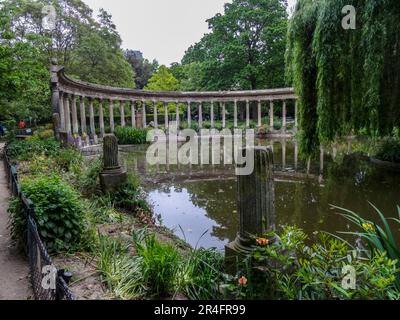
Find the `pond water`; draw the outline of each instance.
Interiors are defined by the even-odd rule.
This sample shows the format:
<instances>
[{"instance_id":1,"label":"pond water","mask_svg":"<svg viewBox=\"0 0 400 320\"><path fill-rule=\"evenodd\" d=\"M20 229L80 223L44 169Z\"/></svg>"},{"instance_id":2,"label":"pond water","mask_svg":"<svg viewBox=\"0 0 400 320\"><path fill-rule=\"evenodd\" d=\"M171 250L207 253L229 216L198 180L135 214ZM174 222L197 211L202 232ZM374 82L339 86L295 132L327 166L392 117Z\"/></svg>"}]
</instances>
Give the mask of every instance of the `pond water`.
<instances>
[{"instance_id":1,"label":"pond water","mask_svg":"<svg viewBox=\"0 0 400 320\"><path fill-rule=\"evenodd\" d=\"M302 161L298 159L298 149L295 140L283 140L267 141L259 141L259 145L273 145L276 185L276 213L278 226L296 225L311 235L316 231L325 231L333 233L340 231L355 231L351 225L330 208L330 204L352 210L367 218L379 221L368 201L374 204L387 216L396 216L396 206L400 204L400 173L386 170L371 163L369 159L356 154L351 154L351 144L338 145L322 151L321 155L309 167ZM149 201L154 207L154 212L161 218L162 224L173 230L176 235L185 240L194 247L216 248L222 251L227 243L235 239L238 229L239 219L236 200L236 179L233 166L172 166L150 166L146 163L145 151L122 152L128 170L138 172L147 193Z\"/></svg>"}]
</instances>

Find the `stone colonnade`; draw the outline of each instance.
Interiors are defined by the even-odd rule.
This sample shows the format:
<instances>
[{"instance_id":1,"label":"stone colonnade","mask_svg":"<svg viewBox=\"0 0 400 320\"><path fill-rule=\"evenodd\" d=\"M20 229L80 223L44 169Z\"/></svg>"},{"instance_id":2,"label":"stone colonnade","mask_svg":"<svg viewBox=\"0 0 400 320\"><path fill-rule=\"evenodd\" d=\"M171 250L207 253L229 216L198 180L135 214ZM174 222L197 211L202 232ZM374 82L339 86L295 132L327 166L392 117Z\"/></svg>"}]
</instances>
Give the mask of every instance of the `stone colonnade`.
<instances>
[{"instance_id":1,"label":"stone colonnade","mask_svg":"<svg viewBox=\"0 0 400 320\"><path fill-rule=\"evenodd\" d=\"M113 133L116 126L147 127L151 124L152 127L168 126L169 121L175 121L179 124L186 119L187 127L203 128L207 120L211 128L215 128L218 113L223 128L227 128L227 122L233 120L233 127L238 128L240 114L245 119L246 128L250 128L251 120L255 120L257 127L267 126L274 129L274 106L280 102L282 106L282 130L278 133L287 134L287 105L289 101L293 101L295 118L295 131L297 127L297 98L292 88L246 91L206 92L153 92L129 89L116 88L91 84L71 79L65 75L63 67L52 65L52 96L53 112L59 114L60 119L59 130L73 136L79 136L95 142L107 133ZM172 104L176 105L175 115L169 114ZM263 123L263 114L268 115L269 123ZM151 121L146 110L152 110ZM255 107L257 112L252 112L251 106ZM118 113L119 120L115 120ZM160 121L165 123L160 125Z\"/></svg>"}]
</instances>

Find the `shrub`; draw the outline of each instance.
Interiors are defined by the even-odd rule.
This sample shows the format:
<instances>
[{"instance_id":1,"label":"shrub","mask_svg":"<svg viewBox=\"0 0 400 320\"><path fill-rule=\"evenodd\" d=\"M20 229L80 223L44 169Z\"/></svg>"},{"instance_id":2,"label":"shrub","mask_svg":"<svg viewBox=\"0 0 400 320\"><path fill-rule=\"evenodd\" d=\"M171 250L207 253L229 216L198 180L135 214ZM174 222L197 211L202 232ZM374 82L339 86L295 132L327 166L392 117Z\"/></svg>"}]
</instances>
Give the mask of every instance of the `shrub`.
<instances>
[{"instance_id":1,"label":"shrub","mask_svg":"<svg viewBox=\"0 0 400 320\"><path fill-rule=\"evenodd\" d=\"M13 159L21 161L26 161L32 159L34 156L44 154L48 155L54 153L58 151L61 145L53 138L49 139L41 140L29 140L13 141L7 145L7 154Z\"/></svg>"},{"instance_id":2,"label":"shrub","mask_svg":"<svg viewBox=\"0 0 400 320\"><path fill-rule=\"evenodd\" d=\"M157 241L154 234L149 235L145 231L141 233L134 233L134 240L139 257L141 257L141 272L144 285L147 287L149 294L159 297L162 296L166 296L171 293L175 286L177 273L180 261L180 256L176 248L168 244L164 244Z\"/></svg>"},{"instance_id":3,"label":"shrub","mask_svg":"<svg viewBox=\"0 0 400 320\"><path fill-rule=\"evenodd\" d=\"M55 252L75 250L80 243L85 226L85 222L83 213L83 209L79 198L79 194L69 185L64 182L56 175L42 176L32 179L30 178L22 179L21 184L22 190L27 197L34 203L35 217L39 233L50 252Z\"/></svg>"},{"instance_id":4,"label":"shrub","mask_svg":"<svg viewBox=\"0 0 400 320\"><path fill-rule=\"evenodd\" d=\"M317 241L313 245L308 246L309 239L302 230L287 226L280 237L272 234L267 234L264 239L257 239L258 246L243 265L237 276L227 288L234 298L269 299L326 300L367 299L396 299L400 298L400 293L396 288L396 276L400 270L396 267L397 262L388 258L386 252L367 252L360 250L352 250L346 242L324 233L319 233ZM356 286L355 290L342 288L342 281L347 274L342 274L344 266L351 266L356 272ZM275 236L277 241L271 241Z\"/></svg>"},{"instance_id":5,"label":"shrub","mask_svg":"<svg viewBox=\"0 0 400 320\"><path fill-rule=\"evenodd\" d=\"M147 133L147 129L143 129L128 127L116 127L114 133L117 138L120 145L131 145L146 144Z\"/></svg>"},{"instance_id":6,"label":"shrub","mask_svg":"<svg viewBox=\"0 0 400 320\"><path fill-rule=\"evenodd\" d=\"M78 150L72 148L68 148L62 149L63 148L59 149L51 155L55 162L55 163L59 169L66 172L70 171L71 166L74 164L78 164L82 163L83 158L81 154Z\"/></svg>"},{"instance_id":7,"label":"shrub","mask_svg":"<svg viewBox=\"0 0 400 320\"><path fill-rule=\"evenodd\" d=\"M375 157L381 160L391 162L400 163L400 140L399 140L392 138L386 138L380 143L378 145L377 149L375 153Z\"/></svg>"}]
</instances>

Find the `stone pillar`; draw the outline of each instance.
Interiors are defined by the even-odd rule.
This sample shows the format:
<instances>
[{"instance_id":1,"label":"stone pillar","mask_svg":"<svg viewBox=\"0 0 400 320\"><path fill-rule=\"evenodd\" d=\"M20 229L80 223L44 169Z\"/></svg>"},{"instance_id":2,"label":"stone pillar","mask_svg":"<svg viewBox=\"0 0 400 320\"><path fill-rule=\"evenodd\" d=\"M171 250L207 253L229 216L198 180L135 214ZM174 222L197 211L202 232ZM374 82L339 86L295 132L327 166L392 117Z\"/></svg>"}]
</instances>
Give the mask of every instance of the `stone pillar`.
<instances>
[{"instance_id":1,"label":"stone pillar","mask_svg":"<svg viewBox=\"0 0 400 320\"><path fill-rule=\"evenodd\" d=\"M250 126L250 104L248 99L246 102L246 127L249 128Z\"/></svg>"},{"instance_id":2,"label":"stone pillar","mask_svg":"<svg viewBox=\"0 0 400 320\"><path fill-rule=\"evenodd\" d=\"M320 148L320 174L322 175L324 171L324 159L325 151L324 146L321 145Z\"/></svg>"},{"instance_id":3,"label":"stone pillar","mask_svg":"<svg viewBox=\"0 0 400 320\"><path fill-rule=\"evenodd\" d=\"M273 168L273 155L272 150L268 147L253 147L254 153L254 172L250 175L237 177L237 191L238 209L240 217L239 233L235 241L226 246L225 250L226 254L227 263L230 263L239 256L245 255L256 243L252 237L261 236L266 232L275 230L276 223L275 210L275 190Z\"/></svg>"},{"instance_id":4,"label":"stone pillar","mask_svg":"<svg viewBox=\"0 0 400 320\"><path fill-rule=\"evenodd\" d=\"M189 101L186 103L188 104L187 115L188 128L190 129L191 127L191 102Z\"/></svg>"},{"instance_id":5,"label":"stone pillar","mask_svg":"<svg viewBox=\"0 0 400 320\"><path fill-rule=\"evenodd\" d=\"M101 98L99 101L99 118L100 136L103 137L104 137L105 133L104 114L103 105L103 101Z\"/></svg>"},{"instance_id":6,"label":"stone pillar","mask_svg":"<svg viewBox=\"0 0 400 320\"><path fill-rule=\"evenodd\" d=\"M97 140L97 138L95 126L95 120L94 109L93 102L94 104L93 98L89 98L89 108L90 126L90 131L91 137L95 140Z\"/></svg>"},{"instance_id":7,"label":"stone pillar","mask_svg":"<svg viewBox=\"0 0 400 320\"><path fill-rule=\"evenodd\" d=\"M165 120L164 119L165 124L165 129L168 129L169 127L169 122L168 107L168 103L164 102L163 104L164 106L164 110L165 116L164 114Z\"/></svg>"},{"instance_id":8,"label":"stone pillar","mask_svg":"<svg viewBox=\"0 0 400 320\"><path fill-rule=\"evenodd\" d=\"M71 134L71 117L70 106L70 102L69 95L67 94L65 94L64 97L65 114L66 120L66 129L67 133Z\"/></svg>"},{"instance_id":9,"label":"stone pillar","mask_svg":"<svg viewBox=\"0 0 400 320\"><path fill-rule=\"evenodd\" d=\"M271 99L270 104L270 108L269 112L270 120L270 131L274 131L274 103Z\"/></svg>"},{"instance_id":10,"label":"stone pillar","mask_svg":"<svg viewBox=\"0 0 400 320\"><path fill-rule=\"evenodd\" d=\"M136 128L136 114L135 105L135 101L132 100L131 103L131 122L132 128Z\"/></svg>"},{"instance_id":11,"label":"stone pillar","mask_svg":"<svg viewBox=\"0 0 400 320\"><path fill-rule=\"evenodd\" d=\"M85 134L87 134L86 117L86 113L84 101L84 97L82 95L80 98L80 111L81 129L82 135Z\"/></svg>"},{"instance_id":12,"label":"stone pillar","mask_svg":"<svg viewBox=\"0 0 400 320\"><path fill-rule=\"evenodd\" d=\"M298 169L298 161L299 151L298 142L296 141L294 141L294 167L296 172Z\"/></svg>"},{"instance_id":13,"label":"stone pillar","mask_svg":"<svg viewBox=\"0 0 400 320\"><path fill-rule=\"evenodd\" d=\"M199 123L198 123L200 130L203 126L203 121L202 106L202 102L200 102L199 105Z\"/></svg>"},{"instance_id":14,"label":"stone pillar","mask_svg":"<svg viewBox=\"0 0 400 320\"><path fill-rule=\"evenodd\" d=\"M258 104L258 127L260 128L262 125L262 113L261 106L261 102L259 99Z\"/></svg>"},{"instance_id":15,"label":"stone pillar","mask_svg":"<svg viewBox=\"0 0 400 320\"><path fill-rule=\"evenodd\" d=\"M72 120L73 134L78 134L79 132L78 120L77 115L77 96L74 95L72 101Z\"/></svg>"},{"instance_id":16,"label":"stone pillar","mask_svg":"<svg viewBox=\"0 0 400 320\"><path fill-rule=\"evenodd\" d=\"M214 111L214 101L211 101L211 107L210 114L211 128L214 128L215 126L214 122L215 118Z\"/></svg>"},{"instance_id":17,"label":"stone pillar","mask_svg":"<svg viewBox=\"0 0 400 320\"><path fill-rule=\"evenodd\" d=\"M282 132L285 133L286 133L287 125L287 110L286 101L283 101L282 112Z\"/></svg>"},{"instance_id":18,"label":"stone pillar","mask_svg":"<svg viewBox=\"0 0 400 320\"><path fill-rule=\"evenodd\" d=\"M179 131L180 123L180 118L179 107L179 103L180 102L176 101L176 122L177 128Z\"/></svg>"},{"instance_id":19,"label":"stone pillar","mask_svg":"<svg viewBox=\"0 0 400 320\"><path fill-rule=\"evenodd\" d=\"M226 127L226 107L225 102L222 102L222 128L225 129Z\"/></svg>"},{"instance_id":20,"label":"stone pillar","mask_svg":"<svg viewBox=\"0 0 400 320\"><path fill-rule=\"evenodd\" d=\"M103 192L112 192L118 190L127 180L127 174L125 170L123 170L119 163L118 154L118 145L117 138L112 134L108 135L105 135L103 141L103 170L100 175L100 180Z\"/></svg>"},{"instance_id":21,"label":"stone pillar","mask_svg":"<svg viewBox=\"0 0 400 320\"><path fill-rule=\"evenodd\" d=\"M298 131L298 100L296 100L295 103L295 131Z\"/></svg>"},{"instance_id":22,"label":"stone pillar","mask_svg":"<svg viewBox=\"0 0 400 320\"><path fill-rule=\"evenodd\" d=\"M286 156L287 152L286 148L287 150L286 140L282 140L281 144L282 148L282 171L285 171L286 167Z\"/></svg>"},{"instance_id":23,"label":"stone pillar","mask_svg":"<svg viewBox=\"0 0 400 320\"><path fill-rule=\"evenodd\" d=\"M66 130L66 122L65 112L64 101L64 96L63 92L60 92L59 99L59 104L60 122L60 128L63 132L64 131Z\"/></svg>"},{"instance_id":24,"label":"stone pillar","mask_svg":"<svg viewBox=\"0 0 400 320\"><path fill-rule=\"evenodd\" d=\"M154 110L153 114L154 120L154 128L158 128L158 117L157 106L157 102L155 101L153 101L153 106Z\"/></svg>"},{"instance_id":25,"label":"stone pillar","mask_svg":"<svg viewBox=\"0 0 400 320\"><path fill-rule=\"evenodd\" d=\"M115 129L114 118L114 111L113 100L110 99L109 104L109 106L110 128L111 133L113 133Z\"/></svg>"},{"instance_id":26,"label":"stone pillar","mask_svg":"<svg viewBox=\"0 0 400 320\"><path fill-rule=\"evenodd\" d=\"M121 100L120 103L120 109L121 123L121 127L125 127L126 126L125 115L125 102Z\"/></svg>"},{"instance_id":27,"label":"stone pillar","mask_svg":"<svg viewBox=\"0 0 400 320\"><path fill-rule=\"evenodd\" d=\"M238 126L238 114L237 101L235 98L234 103L234 128L237 128Z\"/></svg>"},{"instance_id":28,"label":"stone pillar","mask_svg":"<svg viewBox=\"0 0 400 320\"><path fill-rule=\"evenodd\" d=\"M146 108L146 104L145 100L142 100L142 122L143 128L147 128L147 117Z\"/></svg>"},{"instance_id":29,"label":"stone pillar","mask_svg":"<svg viewBox=\"0 0 400 320\"><path fill-rule=\"evenodd\" d=\"M57 65L58 63L56 59L52 59L51 62L50 70L51 74L51 85L52 97L51 95L52 110L53 114L58 113L58 115L60 111L59 108L59 95L58 80L59 82L58 76L59 66Z\"/></svg>"}]
</instances>

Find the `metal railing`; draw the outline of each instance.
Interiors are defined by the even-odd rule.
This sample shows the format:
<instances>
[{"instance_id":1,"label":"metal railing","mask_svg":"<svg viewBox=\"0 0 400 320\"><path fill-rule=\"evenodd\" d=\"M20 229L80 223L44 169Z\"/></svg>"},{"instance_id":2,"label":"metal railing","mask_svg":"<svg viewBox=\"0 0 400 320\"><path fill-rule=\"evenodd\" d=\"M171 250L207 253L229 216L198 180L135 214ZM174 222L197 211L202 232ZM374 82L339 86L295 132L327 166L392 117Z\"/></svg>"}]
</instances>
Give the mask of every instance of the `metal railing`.
<instances>
[{"instance_id":1,"label":"metal railing","mask_svg":"<svg viewBox=\"0 0 400 320\"><path fill-rule=\"evenodd\" d=\"M21 202L24 216L26 220L26 235L24 244L27 249L27 253L30 267L30 277L35 300L74 300L74 296L69 289L64 277L63 270L57 270L54 266L45 246L41 239L36 225L34 205L21 190L18 180L18 176L17 169L8 156L6 147L3 153L3 157L4 165L7 176L7 181L13 197L19 198ZM51 285L51 277L53 277L54 285Z\"/></svg>"}]
</instances>

